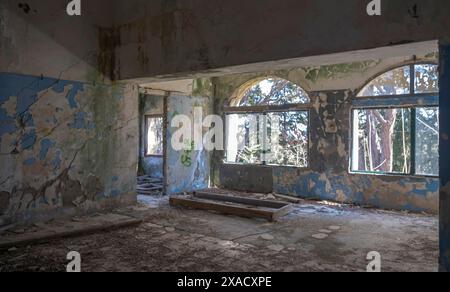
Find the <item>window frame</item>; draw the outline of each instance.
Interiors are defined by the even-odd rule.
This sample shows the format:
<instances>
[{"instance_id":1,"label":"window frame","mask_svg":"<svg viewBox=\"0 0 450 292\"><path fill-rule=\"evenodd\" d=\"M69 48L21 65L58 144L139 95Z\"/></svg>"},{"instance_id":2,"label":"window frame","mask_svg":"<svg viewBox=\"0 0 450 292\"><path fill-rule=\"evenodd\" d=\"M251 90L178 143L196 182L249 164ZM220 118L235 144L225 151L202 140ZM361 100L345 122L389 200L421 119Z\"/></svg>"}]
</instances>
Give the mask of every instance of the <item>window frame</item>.
<instances>
[{"instance_id":1,"label":"window frame","mask_svg":"<svg viewBox=\"0 0 450 292\"><path fill-rule=\"evenodd\" d=\"M144 116L145 122L145 131L144 150L144 157L149 158L163 158L164 156L165 151L164 146L164 115L162 114L149 114L151 115L146 115ZM161 143L162 145L162 154L148 154L148 136L149 120L152 119L160 119L158 118L162 119L163 126L162 139Z\"/></svg>"},{"instance_id":2,"label":"window frame","mask_svg":"<svg viewBox=\"0 0 450 292\"><path fill-rule=\"evenodd\" d=\"M252 166L275 167L302 169L310 169L311 152L310 146L311 128L311 99L309 93L299 85L291 81L287 80L287 81L291 82L302 89L308 97L308 103L292 103L281 105L268 105L246 106L229 106L229 102L233 97L226 101L224 108L225 126L225 145L228 145L228 141L229 137L228 132L227 115L239 114L243 115L248 114L257 114L266 116L271 113L294 112L307 112L308 117L307 132L307 166L298 166L286 165L270 164L266 161L261 161L261 163L250 163L228 162L226 155L227 151L225 150L224 164L229 165ZM259 78L255 81L263 81L267 79L274 78L283 79L275 76L268 76L265 78ZM263 149L267 149L267 139L263 139Z\"/></svg>"},{"instance_id":3,"label":"window frame","mask_svg":"<svg viewBox=\"0 0 450 292\"><path fill-rule=\"evenodd\" d=\"M372 78L356 91L358 93L351 99L350 116L350 138L349 174L364 174L369 175L392 176L414 177L427 178L439 178L439 175L416 174L416 128L416 116L418 108L439 108L439 91L428 93L416 93L416 71L415 66L420 65L429 65L440 66L435 62L418 62L414 63L399 65L389 69L379 74ZM411 110L411 165L409 173L384 172L378 171L370 171L354 170L353 167L354 127L354 116L355 110L369 110L371 109L407 109ZM384 74L399 68L406 67L408 65L410 69L410 94L370 96L358 96L364 89L369 84Z\"/></svg>"}]
</instances>

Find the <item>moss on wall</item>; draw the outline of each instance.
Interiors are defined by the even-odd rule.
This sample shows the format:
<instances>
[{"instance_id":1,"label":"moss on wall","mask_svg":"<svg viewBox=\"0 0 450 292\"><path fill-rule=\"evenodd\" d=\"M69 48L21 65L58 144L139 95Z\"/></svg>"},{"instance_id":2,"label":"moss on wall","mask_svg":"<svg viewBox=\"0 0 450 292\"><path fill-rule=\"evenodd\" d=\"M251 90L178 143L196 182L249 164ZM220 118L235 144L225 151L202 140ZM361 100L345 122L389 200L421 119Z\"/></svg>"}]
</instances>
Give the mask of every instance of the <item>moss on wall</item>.
<instances>
[{"instance_id":1,"label":"moss on wall","mask_svg":"<svg viewBox=\"0 0 450 292\"><path fill-rule=\"evenodd\" d=\"M301 69L305 71L305 79L315 83L316 82L325 79L333 79L338 77L356 73L361 73L365 72L370 68L376 67L382 61L378 60L371 60L369 61L357 62L341 64L325 66L315 67L306 67Z\"/></svg>"},{"instance_id":2,"label":"moss on wall","mask_svg":"<svg viewBox=\"0 0 450 292\"><path fill-rule=\"evenodd\" d=\"M192 92L192 96L205 97L212 97L213 95L213 87L212 80L208 78L203 78L205 79L199 78L201 79L194 79L193 83Z\"/></svg>"}]
</instances>

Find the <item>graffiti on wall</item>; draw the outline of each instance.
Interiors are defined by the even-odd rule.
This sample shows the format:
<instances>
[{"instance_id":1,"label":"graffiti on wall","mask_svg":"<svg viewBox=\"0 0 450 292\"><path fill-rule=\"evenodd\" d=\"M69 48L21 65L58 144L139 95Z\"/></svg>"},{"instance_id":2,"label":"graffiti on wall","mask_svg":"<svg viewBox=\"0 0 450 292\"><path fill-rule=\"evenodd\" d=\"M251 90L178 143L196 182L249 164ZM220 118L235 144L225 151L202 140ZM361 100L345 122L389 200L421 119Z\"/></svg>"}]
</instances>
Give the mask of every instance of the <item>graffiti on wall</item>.
<instances>
[{"instance_id":1,"label":"graffiti on wall","mask_svg":"<svg viewBox=\"0 0 450 292\"><path fill-rule=\"evenodd\" d=\"M184 150L182 155L181 156L181 162L184 167L191 167L192 165L192 154L194 150L194 142L188 141L187 145L188 149Z\"/></svg>"}]
</instances>

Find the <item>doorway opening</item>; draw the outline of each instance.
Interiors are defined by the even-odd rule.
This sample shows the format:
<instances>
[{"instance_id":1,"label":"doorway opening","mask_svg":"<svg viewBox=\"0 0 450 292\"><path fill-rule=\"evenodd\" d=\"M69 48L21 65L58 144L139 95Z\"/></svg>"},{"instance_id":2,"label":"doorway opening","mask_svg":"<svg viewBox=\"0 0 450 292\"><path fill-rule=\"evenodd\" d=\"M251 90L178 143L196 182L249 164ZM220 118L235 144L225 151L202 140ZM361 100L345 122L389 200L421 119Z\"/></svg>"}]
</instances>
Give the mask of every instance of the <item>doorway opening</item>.
<instances>
[{"instance_id":1,"label":"doorway opening","mask_svg":"<svg viewBox=\"0 0 450 292\"><path fill-rule=\"evenodd\" d=\"M138 196L157 196L165 194L165 177L164 173L165 157L165 139L166 135L165 122L165 97L161 96L142 94L140 97L139 110L140 124L140 140L139 163L137 178L137 192Z\"/></svg>"}]
</instances>

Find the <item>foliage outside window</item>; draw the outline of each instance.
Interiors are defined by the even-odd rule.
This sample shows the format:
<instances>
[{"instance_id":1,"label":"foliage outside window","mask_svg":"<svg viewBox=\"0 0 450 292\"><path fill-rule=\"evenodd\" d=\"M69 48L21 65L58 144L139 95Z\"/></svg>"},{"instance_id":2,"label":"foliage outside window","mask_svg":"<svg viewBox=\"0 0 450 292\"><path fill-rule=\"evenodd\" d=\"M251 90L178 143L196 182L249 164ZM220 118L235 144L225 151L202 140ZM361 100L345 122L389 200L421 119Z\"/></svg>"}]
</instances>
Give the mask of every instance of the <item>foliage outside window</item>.
<instances>
[{"instance_id":1,"label":"foliage outside window","mask_svg":"<svg viewBox=\"0 0 450 292\"><path fill-rule=\"evenodd\" d=\"M273 155L269 156L267 162L268 164L304 167L308 167L308 141L308 131L309 111L300 111L296 112L268 113L269 120L268 133L268 149Z\"/></svg>"},{"instance_id":2,"label":"foliage outside window","mask_svg":"<svg viewBox=\"0 0 450 292\"><path fill-rule=\"evenodd\" d=\"M439 176L439 109L436 103L429 100L437 100L438 86L438 79L437 66L430 64L421 64L402 67L383 74L372 81L362 90L358 97L379 97L367 100L370 107L361 107L353 110L353 135L352 172L386 173L434 176ZM402 98L409 98L407 106L402 105ZM386 107L386 100L391 100L390 106ZM395 99L395 95L402 95L396 99Z\"/></svg>"},{"instance_id":3,"label":"foliage outside window","mask_svg":"<svg viewBox=\"0 0 450 292\"><path fill-rule=\"evenodd\" d=\"M272 105L301 104L309 103L309 98L306 92L299 86L287 80L279 78L267 78L249 87L242 93L230 102L231 106L246 107Z\"/></svg>"},{"instance_id":4,"label":"foliage outside window","mask_svg":"<svg viewBox=\"0 0 450 292\"><path fill-rule=\"evenodd\" d=\"M231 163L277 165L283 166L308 167L308 138L309 112L307 108L310 100L305 91L298 86L286 80L277 78L270 78L259 82L245 90L241 95L231 102L235 107L226 110L227 139L226 162Z\"/></svg>"},{"instance_id":5,"label":"foliage outside window","mask_svg":"<svg viewBox=\"0 0 450 292\"><path fill-rule=\"evenodd\" d=\"M416 136L415 149L416 157L415 161L416 167L415 166L416 174L423 175L430 175L439 176L439 107L431 107L429 108L417 108L415 117L416 119Z\"/></svg>"},{"instance_id":6,"label":"foliage outside window","mask_svg":"<svg viewBox=\"0 0 450 292\"><path fill-rule=\"evenodd\" d=\"M163 156L163 116L147 116L146 119L146 156Z\"/></svg>"}]
</instances>

